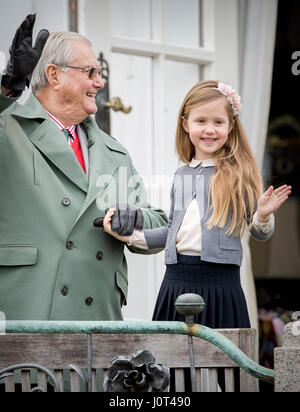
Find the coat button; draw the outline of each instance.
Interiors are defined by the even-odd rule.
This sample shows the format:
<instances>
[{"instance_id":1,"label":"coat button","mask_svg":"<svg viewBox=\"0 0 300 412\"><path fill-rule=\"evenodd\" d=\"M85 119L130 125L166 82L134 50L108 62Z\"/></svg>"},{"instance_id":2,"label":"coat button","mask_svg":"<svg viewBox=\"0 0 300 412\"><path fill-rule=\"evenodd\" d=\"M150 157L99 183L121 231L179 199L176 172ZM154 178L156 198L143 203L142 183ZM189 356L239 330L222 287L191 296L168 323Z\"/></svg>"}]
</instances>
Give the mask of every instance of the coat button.
<instances>
[{"instance_id":1,"label":"coat button","mask_svg":"<svg viewBox=\"0 0 300 412\"><path fill-rule=\"evenodd\" d=\"M102 260L103 258L103 252L102 251L98 251L96 254L97 261L98 260Z\"/></svg>"},{"instance_id":2,"label":"coat button","mask_svg":"<svg viewBox=\"0 0 300 412\"><path fill-rule=\"evenodd\" d=\"M66 198L65 197L62 201L62 203L64 206L68 206L72 204L71 203L70 199Z\"/></svg>"},{"instance_id":3,"label":"coat button","mask_svg":"<svg viewBox=\"0 0 300 412\"><path fill-rule=\"evenodd\" d=\"M65 296L68 294L68 288L65 286L60 290L62 295Z\"/></svg>"},{"instance_id":4,"label":"coat button","mask_svg":"<svg viewBox=\"0 0 300 412\"><path fill-rule=\"evenodd\" d=\"M93 302L93 298L91 297L87 297L85 301L86 305L88 305L88 306L92 304Z\"/></svg>"},{"instance_id":5,"label":"coat button","mask_svg":"<svg viewBox=\"0 0 300 412\"><path fill-rule=\"evenodd\" d=\"M66 246L68 250L72 250L74 247L74 243L71 241L67 241L66 244Z\"/></svg>"}]
</instances>

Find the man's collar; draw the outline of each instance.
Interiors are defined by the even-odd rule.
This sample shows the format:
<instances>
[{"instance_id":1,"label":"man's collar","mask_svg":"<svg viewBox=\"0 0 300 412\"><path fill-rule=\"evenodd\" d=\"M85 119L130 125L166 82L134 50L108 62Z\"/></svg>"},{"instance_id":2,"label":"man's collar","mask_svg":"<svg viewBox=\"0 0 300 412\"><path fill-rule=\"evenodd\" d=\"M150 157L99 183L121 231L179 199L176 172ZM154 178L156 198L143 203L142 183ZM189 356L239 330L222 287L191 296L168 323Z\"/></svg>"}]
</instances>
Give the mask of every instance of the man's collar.
<instances>
[{"instance_id":1,"label":"man's collar","mask_svg":"<svg viewBox=\"0 0 300 412\"><path fill-rule=\"evenodd\" d=\"M76 125L73 125L66 127L52 114L50 112L46 111L48 115L60 129L60 130L67 129L71 134L74 139L75 136L75 131Z\"/></svg>"}]
</instances>

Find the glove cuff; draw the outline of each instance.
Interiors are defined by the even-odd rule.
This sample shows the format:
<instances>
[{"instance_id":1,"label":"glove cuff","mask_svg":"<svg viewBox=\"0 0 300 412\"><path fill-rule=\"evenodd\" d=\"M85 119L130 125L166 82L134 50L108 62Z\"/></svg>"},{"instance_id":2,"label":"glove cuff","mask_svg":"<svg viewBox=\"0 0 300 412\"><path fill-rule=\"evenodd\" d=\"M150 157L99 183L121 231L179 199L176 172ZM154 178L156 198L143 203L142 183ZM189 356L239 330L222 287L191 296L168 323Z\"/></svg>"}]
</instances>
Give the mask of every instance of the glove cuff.
<instances>
[{"instance_id":1,"label":"glove cuff","mask_svg":"<svg viewBox=\"0 0 300 412\"><path fill-rule=\"evenodd\" d=\"M2 85L8 89L10 89L16 91L24 91L26 86L26 79L24 78L10 77L12 76L6 75L5 74L2 76L1 83Z\"/></svg>"}]
</instances>

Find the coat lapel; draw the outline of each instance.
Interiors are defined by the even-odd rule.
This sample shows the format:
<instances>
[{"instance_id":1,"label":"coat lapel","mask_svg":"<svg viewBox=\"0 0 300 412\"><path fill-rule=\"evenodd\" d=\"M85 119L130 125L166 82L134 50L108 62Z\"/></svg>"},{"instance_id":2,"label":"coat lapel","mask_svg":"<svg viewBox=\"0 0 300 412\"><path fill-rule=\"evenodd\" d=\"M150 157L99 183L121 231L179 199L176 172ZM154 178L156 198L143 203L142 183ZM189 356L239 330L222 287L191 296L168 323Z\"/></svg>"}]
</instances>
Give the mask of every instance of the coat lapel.
<instances>
[{"instance_id":1,"label":"coat lapel","mask_svg":"<svg viewBox=\"0 0 300 412\"><path fill-rule=\"evenodd\" d=\"M102 132L92 118L87 118L81 125L84 129L87 135L89 151L89 187L87 196L77 221L87 208L98 198L105 195L105 194L111 186L111 181L115 178L115 174L120 164L119 160L114 156L113 149L114 144L109 142L113 139ZM100 210L101 208L97 205Z\"/></svg>"},{"instance_id":2,"label":"coat lapel","mask_svg":"<svg viewBox=\"0 0 300 412\"><path fill-rule=\"evenodd\" d=\"M34 122L26 122L23 128L28 137L31 141L47 158L50 161L76 185L81 189L87 193L88 189L88 178L80 166L72 149L68 144L62 133L59 129L49 117L37 99L36 99L33 94L23 106L18 106L12 114L17 118L25 119L34 119L38 121Z\"/></svg>"},{"instance_id":3,"label":"coat lapel","mask_svg":"<svg viewBox=\"0 0 300 412\"><path fill-rule=\"evenodd\" d=\"M109 189L114 190L117 186L115 180L115 185L110 183L116 178L115 173L120 165L119 156L114 155L117 151L127 155L127 152L113 139L101 131L92 117L88 117L79 127L80 141L85 140L87 143L85 155L85 160L88 159L88 173L85 174L78 162L74 153L70 147L59 129L48 116L43 107L33 94L23 105L18 105L12 113L19 121L28 137L35 146L63 173L75 184L82 190L87 193L86 199L78 216L76 222L86 210L98 197L105 196ZM35 122L22 122L22 119L31 119ZM104 211L98 206L100 213Z\"/></svg>"}]
</instances>

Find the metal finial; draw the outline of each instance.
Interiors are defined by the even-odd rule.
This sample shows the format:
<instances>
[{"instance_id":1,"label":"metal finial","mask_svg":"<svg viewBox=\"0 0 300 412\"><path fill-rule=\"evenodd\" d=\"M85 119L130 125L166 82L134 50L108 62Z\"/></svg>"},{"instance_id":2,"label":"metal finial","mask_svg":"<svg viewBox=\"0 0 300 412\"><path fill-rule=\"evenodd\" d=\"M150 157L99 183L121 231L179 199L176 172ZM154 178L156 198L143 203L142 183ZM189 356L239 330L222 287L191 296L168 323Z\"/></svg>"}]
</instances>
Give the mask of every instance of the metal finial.
<instances>
[{"instance_id":1,"label":"metal finial","mask_svg":"<svg viewBox=\"0 0 300 412\"><path fill-rule=\"evenodd\" d=\"M187 293L181 295L177 297L175 304L175 305L177 312L186 316L193 316L198 314L202 312L204 308L205 304L204 300L203 299L200 295L192 293Z\"/></svg>"}]
</instances>

